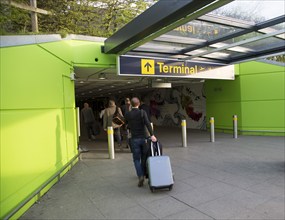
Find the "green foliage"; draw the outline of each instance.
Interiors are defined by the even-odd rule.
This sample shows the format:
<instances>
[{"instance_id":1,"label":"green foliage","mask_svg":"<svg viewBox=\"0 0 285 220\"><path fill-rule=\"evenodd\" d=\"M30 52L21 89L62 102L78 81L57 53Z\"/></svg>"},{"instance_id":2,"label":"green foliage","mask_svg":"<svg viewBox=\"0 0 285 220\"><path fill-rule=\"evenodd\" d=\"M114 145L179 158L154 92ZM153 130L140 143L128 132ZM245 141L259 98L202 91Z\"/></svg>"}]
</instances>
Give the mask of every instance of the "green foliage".
<instances>
[{"instance_id":1,"label":"green foliage","mask_svg":"<svg viewBox=\"0 0 285 220\"><path fill-rule=\"evenodd\" d=\"M37 7L52 12L48 15L38 14L38 19L39 31L42 33L59 33L63 35L70 34L78 34L104 37L108 37L118 30L153 4L157 0L103 0L99 1L83 0L37 0ZM31 23L30 12L25 10L1 3L1 8L0 21L1 23L0 34L17 34L22 33L27 34L31 32ZM17 0L16 2L29 5L29 0Z\"/></svg>"},{"instance_id":2,"label":"green foliage","mask_svg":"<svg viewBox=\"0 0 285 220\"><path fill-rule=\"evenodd\" d=\"M284 55L279 55L267 58L269 60L275 61L278 62L285 63L285 55L283 54Z\"/></svg>"},{"instance_id":3,"label":"green foliage","mask_svg":"<svg viewBox=\"0 0 285 220\"><path fill-rule=\"evenodd\" d=\"M26 11L7 5L1 4L0 19L0 31L1 35L6 34L11 34L18 33L16 34L30 32L31 28L30 15L28 11Z\"/></svg>"}]
</instances>

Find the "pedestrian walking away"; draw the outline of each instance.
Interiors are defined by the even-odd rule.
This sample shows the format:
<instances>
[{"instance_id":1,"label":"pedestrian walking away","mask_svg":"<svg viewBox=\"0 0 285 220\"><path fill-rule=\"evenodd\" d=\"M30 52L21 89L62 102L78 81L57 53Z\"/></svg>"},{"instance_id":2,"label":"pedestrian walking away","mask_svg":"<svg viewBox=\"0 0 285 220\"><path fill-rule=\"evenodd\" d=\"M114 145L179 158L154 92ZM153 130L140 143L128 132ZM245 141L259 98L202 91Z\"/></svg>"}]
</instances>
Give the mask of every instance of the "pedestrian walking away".
<instances>
[{"instance_id":1,"label":"pedestrian walking away","mask_svg":"<svg viewBox=\"0 0 285 220\"><path fill-rule=\"evenodd\" d=\"M144 183L145 169L147 149L145 133L145 128L146 126L150 135L150 139L154 142L157 141L157 140L153 133L153 130L147 116L145 111L139 109L140 101L137 97L135 97L131 99L131 103L132 109L131 111L126 113L125 117L127 126L130 130L131 138L130 137L134 166L139 180L138 185L138 187L142 187Z\"/></svg>"},{"instance_id":2,"label":"pedestrian walking away","mask_svg":"<svg viewBox=\"0 0 285 220\"><path fill-rule=\"evenodd\" d=\"M118 146L122 151L122 141L121 137L120 128L122 125L115 124L113 121L113 116L116 111L123 117L121 109L118 107L116 105L114 100L109 100L109 103L108 108L105 109L103 119L103 128L106 132L107 130L107 128L112 126L114 130L115 139L116 139Z\"/></svg>"},{"instance_id":3,"label":"pedestrian walking away","mask_svg":"<svg viewBox=\"0 0 285 220\"><path fill-rule=\"evenodd\" d=\"M121 130L122 134L126 141L126 148L130 148L130 137L129 130L126 125L125 123L121 128ZM131 105L130 98L126 97L124 101L124 105L121 106L121 108L124 118L126 114L126 113L132 110Z\"/></svg>"},{"instance_id":4,"label":"pedestrian walking away","mask_svg":"<svg viewBox=\"0 0 285 220\"><path fill-rule=\"evenodd\" d=\"M95 140L95 136L97 132L95 132L94 127L95 119L92 108L90 108L88 103L84 103L84 107L81 111L81 116L85 125L85 126L87 133L89 142L91 139L94 140Z\"/></svg>"}]
</instances>

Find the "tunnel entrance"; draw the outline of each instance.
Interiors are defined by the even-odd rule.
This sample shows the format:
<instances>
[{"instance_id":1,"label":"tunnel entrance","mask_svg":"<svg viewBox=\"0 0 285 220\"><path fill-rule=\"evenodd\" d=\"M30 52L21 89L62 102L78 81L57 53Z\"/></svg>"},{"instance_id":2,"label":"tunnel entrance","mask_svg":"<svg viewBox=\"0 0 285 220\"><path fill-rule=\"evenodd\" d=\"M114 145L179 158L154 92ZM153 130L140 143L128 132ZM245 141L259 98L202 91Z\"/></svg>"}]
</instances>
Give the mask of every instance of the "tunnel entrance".
<instances>
[{"instance_id":1,"label":"tunnel entrance","mask_svg":"<svg viewBox=\"0 0 285 220\"><path fill-rule=\"evenodd\" d=\"M188 128L206 130L206 98L204 90L205 80L203 79L189 79L174 77L169 78L161 77L148 77L120 76L116 74L116 69L114 68L105 69L93 68L75 68L77 79L75 84L76 100L76 106L81 109L86 101L93 109L96 120L101 121L99 116L101 110L105 108L109 99L114 99L119 107L124 104L124 99L127 97L138 97L151 108L151 119L155 126L164 126L179 127L182 119L186 119ZM171 84L171 88L160 88L164 83Z\"/></svg>"}]
</instances>

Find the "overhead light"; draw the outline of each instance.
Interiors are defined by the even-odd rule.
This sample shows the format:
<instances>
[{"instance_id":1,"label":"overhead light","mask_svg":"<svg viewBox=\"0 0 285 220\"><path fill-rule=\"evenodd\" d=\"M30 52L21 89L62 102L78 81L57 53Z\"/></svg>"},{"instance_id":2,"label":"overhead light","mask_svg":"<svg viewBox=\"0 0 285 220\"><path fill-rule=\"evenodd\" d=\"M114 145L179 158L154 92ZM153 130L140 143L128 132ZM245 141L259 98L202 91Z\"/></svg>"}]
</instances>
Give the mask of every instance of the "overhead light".
<instances>
[{"instance_id":1,"label":"overhead light","mask_svg":"<svg viewBox=\"0 0 285 220\"><path fill-rule=\"evenodd\" d=\"M152 88L172 88L172 84L170 83L157 83L153 82L152 84Z\"/></svg>"},{"instance_id":2,"label":"overhead light","mask_svg":"<svg viewBox=\"0 0 285 220\"><path fill-rule=\"evenodd\" d=\"M106 74L104 73L100 73L99 75L99 79L102 80L106 79Z\"/></svg>"},{"instance_id":3,"label":"overhead light","mask_svg":"<svg viewBox=\"0 0 285 220\"><path fill-rule=\"evenodd\" d=\"M85 83L83 82L85 81L80 81L81 84Z\"/></svg>"}]
</instances>

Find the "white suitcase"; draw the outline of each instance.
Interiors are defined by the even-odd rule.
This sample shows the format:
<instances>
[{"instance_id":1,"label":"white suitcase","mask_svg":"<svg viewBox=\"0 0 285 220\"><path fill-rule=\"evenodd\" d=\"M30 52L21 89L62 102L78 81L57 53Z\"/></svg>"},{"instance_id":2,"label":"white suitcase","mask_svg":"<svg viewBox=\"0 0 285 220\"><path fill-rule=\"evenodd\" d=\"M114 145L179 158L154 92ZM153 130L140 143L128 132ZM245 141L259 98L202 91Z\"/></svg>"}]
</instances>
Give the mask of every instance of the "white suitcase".
<instances>
[{"instance_id":1,"label":"white suitcase","mask_svg":"<svg viewBox=\"0 0 285 220\"><path fill-rule=\"evenodd\" d=\"M150 189L153 193L155 189L169 188L167 189L172 190L173 185L174 183L172 170L169 156L161 156L160 150L158 146L157 150L158 148L158 155L154 157L153 144L152 142L151 145L151 155L147 160L147 168L148 172L149 184Z\"/></svg>"}]
</instances>

